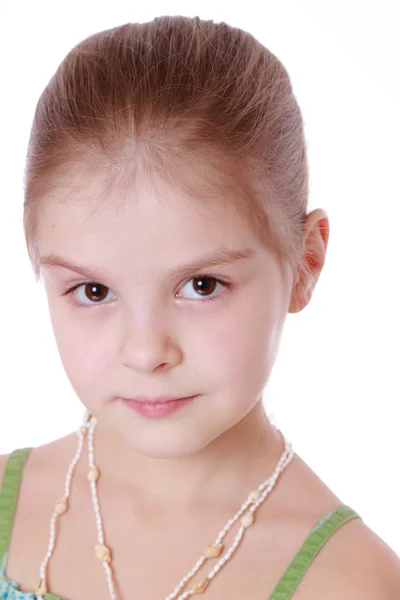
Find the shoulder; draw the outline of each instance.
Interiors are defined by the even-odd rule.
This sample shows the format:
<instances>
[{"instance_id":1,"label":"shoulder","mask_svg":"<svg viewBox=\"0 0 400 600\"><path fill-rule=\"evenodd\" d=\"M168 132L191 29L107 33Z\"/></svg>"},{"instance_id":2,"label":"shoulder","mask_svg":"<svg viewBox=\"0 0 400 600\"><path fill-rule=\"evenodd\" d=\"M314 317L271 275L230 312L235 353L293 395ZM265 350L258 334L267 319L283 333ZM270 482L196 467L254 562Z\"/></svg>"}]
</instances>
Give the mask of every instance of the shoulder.
<instances>
[{"instance_id":1,"label":"shoulder","mask_svg":"<svg viewBox=\"0 0 400 600\"><path fill-rule=\"evenodd\" d=\"M44 489L55 480L60 486L59 477L60 473L64 473L68 467L70 462L70 458L76 450L76 435L74 431L73 433L63 437L38 446L28 446L16 448L14 451L8 454L0 455L0 490L4 479L4 475L7 464L12 455L15 460L12 467L17 467L21 477L21 492L25 490L29 495L34 496L37 489Z\"/></svg>"},{"instance_id":2,"label":"shoulder","mask_svg":"<svg viewBox=\"0 0 400 600\"><path fill-rule=\"evenodd\" d=\"M346 538L342 540L342 548L345 542L347 549L347 558L348 564L346 573L344 559L342 562L345 573L343 583L348 590L343 590L343 600L361 597L365 600L394 600L399 597L400 583L400 559L390 547L374 532L364 523L358 519L353 522L353 532L347 531Z\"/></svg>"},{"instance_id":3,"label":"shoulder","mask_svg":"<svg viewBox=\"0 0 400 600\"><path fill-rule=\"evenodd\" d=\"M299 586L299 600L312 598L314 589L319 599L323 595L324 600L360 600L395 600L399 598L400 582L400 559L390 547L360 519L354 519L343 526L336 531L321 550L319 555L315 560L315 569L311 567L304 578L304 587Z\"/></svg>"},{"instance_id":4,"label":"shoulder","mask_svg":"<svg viewBox=\"0 0 400 600\"><path fill-rule=\"evenodd\" d=\"M397 600L400 596L400 559L392 549L360 518L355 518L342 525L331 535L315 557L296 590L294 597L299 600L354 600ZM317 522L315 510L321 515L327 515L331 509L343 504L343 501L334 496L304 462L300 460L295 488L290 496L306 506L308 499L313 498L313 522ZM303 490L302 494L295 493L295 489Z\"/></svg>"},{"instance_id":5,"label":"shoulder","mask_svg":"<svg viewBox=\"0 0 400 600\"><path fill-rule=\"evenodd\" d=\"M44 462L43 457L49 454L47 447L53 444L47 444L36 448L28 447L15 448L13 451L8 454L0 455L0 491L2 488L6 469L10 459L14 459L11 465L12 469L10 473L15 474L15 469L18 468L18 474L24 472L23 482L25 483L26 479L26 465L29 464L28 475L28 479L30 478L31 464L35 467L37 462L39 465L39 472L43 472L43 466ZM49 453L54 458L54 449L50 448L53 452ZM37 476L37 467L34 471L35 478ZM32 456L35 459L32 461Z\"/></svg>"}]
</instances>

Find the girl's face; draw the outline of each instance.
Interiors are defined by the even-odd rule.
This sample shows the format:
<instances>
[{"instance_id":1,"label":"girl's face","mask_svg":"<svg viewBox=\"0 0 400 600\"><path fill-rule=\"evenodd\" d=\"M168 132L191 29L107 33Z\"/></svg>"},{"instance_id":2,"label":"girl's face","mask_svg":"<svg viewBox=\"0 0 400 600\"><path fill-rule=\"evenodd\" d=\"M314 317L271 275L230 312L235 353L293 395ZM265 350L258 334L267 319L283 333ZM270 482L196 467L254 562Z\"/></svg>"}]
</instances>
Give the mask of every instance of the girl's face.
<instances>
[{"instance_id":1,"label":"girl's face","mask_svg":"<svg viewBox=\"0 0 400 600\"><path fill-rule=\"evenodd\" d=\"M211 199L210 208L199 205L165 183L138 183L118 204L118 211L113 211L103 203L91 212L92 202L105 197L101 171L72 176L67 183L68 194L59 201L53 195L43 199L38 228L38 242L51 319L60 355L68 377L76 393L91 414L142 455L157 457L177 457L194 453L240 422L259 402L275 361L282 330L290 302L291 280L285 278L275 258L260 244L247 224L228 203L218 208L218 199ZM144 396L155 398L167 395L178 398L197 395L196 399L176 412L161 418L148 418L129 407L120 399ZM218 252L247 252L247 257L213 264L206 258Z\"/></svg>"}]
</instances>

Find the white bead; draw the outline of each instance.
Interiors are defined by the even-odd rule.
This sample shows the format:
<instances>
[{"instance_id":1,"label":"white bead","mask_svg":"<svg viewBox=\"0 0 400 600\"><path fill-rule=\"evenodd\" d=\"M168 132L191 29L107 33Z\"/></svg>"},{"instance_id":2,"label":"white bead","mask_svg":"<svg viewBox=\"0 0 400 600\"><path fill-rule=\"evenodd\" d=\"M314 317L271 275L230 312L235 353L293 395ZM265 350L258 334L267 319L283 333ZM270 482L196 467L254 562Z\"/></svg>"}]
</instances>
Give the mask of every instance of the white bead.
<instances>
[{"instance_id":1,"label":"white bead","mask_svg":"<svg viewBox=\"0 0 400 600\"><path fill-rule=\"evenodd\" d=\"M241 521L242 525L246 528L250 527L252 525L254 521L254 517L253 513L248 513L242 517Z\"/></svg>"},{"instance_id":2,"label":"white bead","mask_svg":"<svg viewBox=\"0 0 400 600\"><path fill-rule=\"evenodd\" d=\"M249 500L252 502L257 502L257 500L259 500L261 495L261 491L259 490L253 490L250 494L249 496Z\"/></svg>"}]
</instances>

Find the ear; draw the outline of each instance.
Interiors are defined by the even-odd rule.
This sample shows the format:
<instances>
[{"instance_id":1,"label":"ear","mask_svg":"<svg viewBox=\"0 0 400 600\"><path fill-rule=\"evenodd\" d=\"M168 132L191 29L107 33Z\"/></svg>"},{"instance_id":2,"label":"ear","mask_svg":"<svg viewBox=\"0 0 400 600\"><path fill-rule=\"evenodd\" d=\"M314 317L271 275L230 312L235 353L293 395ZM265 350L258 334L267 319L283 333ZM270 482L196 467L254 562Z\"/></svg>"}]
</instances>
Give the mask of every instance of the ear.
<instances>
[{"instance_id":1,"label":"ear","mask_svg":"<svg viewBox=\"0 0 400 600\"><path fill-rule=\"evenodd\" d=\"M293 283L291 299L288 311L290 313L300 312L309 302L325 262L326 251L329 237L329 220L325 211L321 209L316 209L307 216L304 225L304 259L306 264L306 268L302 268L297 272Z\"/></svg>"}]
</instances>

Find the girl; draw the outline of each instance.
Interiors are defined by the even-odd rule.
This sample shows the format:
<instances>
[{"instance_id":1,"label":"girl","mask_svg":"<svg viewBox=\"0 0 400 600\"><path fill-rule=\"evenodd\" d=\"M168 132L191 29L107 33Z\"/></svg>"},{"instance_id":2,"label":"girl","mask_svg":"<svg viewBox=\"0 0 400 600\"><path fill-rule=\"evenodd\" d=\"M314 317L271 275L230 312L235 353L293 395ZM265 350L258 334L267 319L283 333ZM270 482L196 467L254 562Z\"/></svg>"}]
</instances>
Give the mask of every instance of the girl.
<instances>
[{"instance_id":1,"label":"girl","mask_svg":"<svg viewBox=\"0 0 400 600\"><path fill-rule=\"evenodd\" d=\"M369 599L399 599L400 569L398 558L363 522L361 516L329 490L293 450L289 441L267 418L262 397L275 362L286 315L301 311L309 302L324 264L329 234L328 215L321 209L306 214L308 182L302 118L286 71L277 58L245 31L198 18L164 17L145 24L127 24L92 36L71 49L38 101L28 149L25 184L24 227L29 254L36 276L45 284L51 320L62 362L72 385L88 412L83 425L66 437L37 448L19 449L1 459L2 483L0 506L1 598L9 600L179 599L203 594L210 600Z\"/></svg>"}]
</instances>

